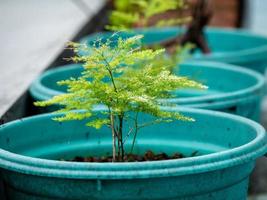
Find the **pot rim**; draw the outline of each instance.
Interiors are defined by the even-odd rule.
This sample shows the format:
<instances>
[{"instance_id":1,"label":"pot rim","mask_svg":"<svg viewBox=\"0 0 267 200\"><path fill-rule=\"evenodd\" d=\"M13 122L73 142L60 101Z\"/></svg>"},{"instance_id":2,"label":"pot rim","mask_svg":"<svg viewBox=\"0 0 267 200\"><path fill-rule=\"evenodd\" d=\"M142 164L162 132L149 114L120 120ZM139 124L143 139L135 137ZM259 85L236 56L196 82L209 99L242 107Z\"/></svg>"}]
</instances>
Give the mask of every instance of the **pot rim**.
<instances>
[{"instance_id":1,"label":"pot rim","mask_svg":"<svg viewBox=\"0 0 267 200\"><path fill-rule=\"evenodd\" d=\"M236 99L240 98L245 97L249 94L250 95L255 93L256 94L263 96L264 92L265 79L264 76L257 72L246 68L234 65L216 62L210 61L190 61L180 64L183 65L187 67L193 67L193 66L209 68L218 69L228 70L231 71L235 73L241 73L247 76L248 77L252 77L257 80L256 84L246 88L230 92L225 92L221 94L211 94L203 96L190 97L180 98L176 98L164 99L164 101L172 103L177 103L181 105L188 104L205 103L205 101L220 102L227 100Z\"/></svg>"},{"instance_id":2,"label":"pot rim","mask_svg":"<svg viewBox=\"0 0 267 200\"><path fill-rule=\"evenodd\" d=\"M223 102L221 101L240 98L241 96L244 97L248 94L250 95L254 93L258 93L259 95L263 95L263 88L265 84L265 78L259 73L252 70L241 67L228 64L206 61L190 61L182 64L183 66L190 67L200 67L216 69L226 70L230 71L234 73L241 73L249 77L256 79L257 83L249 87L231 92L227 92L220 94L209 94L204 96L188 97L176 98L164 99L163 101L167 103L177 103L181 105L188 105L195 104L204 103L208 101L212 101L214 103ZM30 88L30 92L33 97L38 100L46 100L56 95L62 94L64 93L47 87L42 84L42 80L47 77L53 74L75 69L76 68L82 68L82 64L70 64L68 65L64 65L58 68L49 70L45 72L40 76L32 83Z\"/></svg>"},{"instance_id":3,"label":"pot rim","mask_svg":"<svg viewBox=\"0 0 267 200\"><path fill-rule=\"evenodd\" d=\"M175 111L197 114L209 115L213 117L229 118L239 123L247 124L255 130L257 135L255 138L246 144L232 149L200 156L181 159L160 161L127 163L83 163L64 161L59 161L37 158L16 154L0 148L0 167L9 170L27 174L50 177L86 179L121 179L144 178L149 178L173 176L177 176L201 173L226 168L247 163L253 161L267 152L267 137L264 128L256 122L239 116L215 111L179 107L163 107L163 109L171 109ZM0 129L17 123L23 123L23 121L34 121L35 119L46 118L50 117L55 114L48 113L10 122L0 126Z\"/></svg>"},{"instance_id":4,"label":"pot rim","mask_svg":"<svg viewBox=\"0 0 267 200\"><path fill-rule=\"evenodd\" d=\"M74 64L68 64L60 66L56 67L58 68L49 69L43 73L38 77L34 80L30 86L29 91L31 95L35 99L39 101L42 101L50 99L53 96L57 95L64 94L64 92L53 89L50 88L45 86L42 84L42 80L48 77L52 74L59 73L77 68L83 68L82 64L78 63Z\"/></svg>"},{"instance_id":5,"label":"pot rim","mask_svg":"<svg viewBox=\"0 0 267 200\"><path fill-rule=\"evenodd\" d=\"M195 58L198 60L210 60L223 61L227 60L227 62L230 62L234 64L239 63L244 63L248 61L241 58L248 58L252 61L258 60L260 56L261 57L260 61L261 60L267 52L267 43L265 46L264 44L259 46L245 49L241 50L228 52L218 53L211 53L208 55L200 55L202 56ZM252 37L264 40L266 40L266 44L267 42L267 37L265 36L250 32L244 29L227 28L209 27L205 29L205 33L216 34L224 34L244 37L248 37L252 38ZM178 27L166 27L162 28L160 27L149 27L147 28L138 28L132 29L134 30L129 33L133 33L137 32L139 34L143 34L143 33L152 31L158 33L162 32L175 31L180 31L180 32L184 30L184 28ZM114 33L115 32L109 31L105 31L107 32L103 32L95 33L84 37L79 41L82 43L87 43L88 39L94 37L106 35Z\"/></svg>"}]
</instances>

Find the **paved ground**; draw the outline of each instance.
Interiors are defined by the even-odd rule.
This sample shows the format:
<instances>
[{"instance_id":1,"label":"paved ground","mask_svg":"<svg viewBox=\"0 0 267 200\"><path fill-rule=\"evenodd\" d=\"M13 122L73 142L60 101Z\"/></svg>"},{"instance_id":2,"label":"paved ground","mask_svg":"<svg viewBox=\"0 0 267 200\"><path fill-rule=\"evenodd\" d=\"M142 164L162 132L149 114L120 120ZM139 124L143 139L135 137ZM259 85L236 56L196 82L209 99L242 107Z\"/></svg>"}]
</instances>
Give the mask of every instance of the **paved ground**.
<instances>
[{"instance_id":1,"label":"paved ground","mask_svg":"<svg viewBox=\"0 0 267 200\"><path fill-rule=\"evenodd\" d=\"M267 196L265 195L259 195L257 196L249 197L248 200L267 200Z\"/></svg>"},{"instance_id":2,"label":"paved ground","mask_svg":"<svg viewBox=\"0 0 267 200\"><path fill-rule=\"evenodd\" d=\"M0 0L0 11L1 15L0 20L0 45L1 43L0 54L1 69L0 78L0 115L1 117L14 101L23 93L38 74L47 67L52 60L62 51L66 42L71 40L92 15L97 12L105 0L47 0L43 1L29 0L25 1L17 0Z\"/></svg>"}]
</instances>

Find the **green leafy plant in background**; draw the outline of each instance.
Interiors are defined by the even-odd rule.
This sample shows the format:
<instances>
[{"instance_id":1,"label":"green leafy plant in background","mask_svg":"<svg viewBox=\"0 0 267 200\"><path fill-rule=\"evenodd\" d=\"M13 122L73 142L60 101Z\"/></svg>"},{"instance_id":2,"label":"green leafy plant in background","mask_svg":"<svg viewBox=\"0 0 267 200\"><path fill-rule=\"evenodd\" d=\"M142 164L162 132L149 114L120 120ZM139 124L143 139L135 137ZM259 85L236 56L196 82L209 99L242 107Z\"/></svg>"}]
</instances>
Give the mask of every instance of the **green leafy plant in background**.
<instances>
[{"instance_id":1,"label":"green leafy plant in background","mask_svg":"<svg viewBox=\"0 0 267 200\"><path fill-rule=\"evenodd\" d=\"M138 27L161 26L159 27L181 25L187 23L191 20L190 16L183 17L182 15L177 16L178 11L182 11L188 7L185 0L164 0L166 1L158 0L114 0L114 10L111 12L109 20L109 25L106 26L107 29L115 31L131 31L132 28ZM155 65L160 65L169 66L169 70L171 71L178 66L178 64L187 59L190 55L191 50L195 47L192 43L187 43L182 46L179 43L175 42L175 44L170 46L170 48L166 47L168 55L162 55L153 61ZM176 16L168 18L164 17L158 17L165 14L169 11L176 11ZM161 48L165 45L159 45L157 46L143 46L143 48ZM154 22L151 25L151 21L156 21Z\"/></svg>"},{"instance_id":2,"label":"green leafy plant in background","mask_svg":"<svg viewBox=\"0 0 267 200\"><path fill-rule=\"evenodd\" d=\"M199 49L206 54L210 53L211 51L204 35L204 28L209 22L212 16L212 10L209 2L205 0L192 1L180 0L114 0L114 10L110 13L109 24L105 27L110 30L130 31L139 27L145 28L153 26L162 27L186 25L185 33L177 34L176 36L161 42L161 46L165 48L171 57L174 66L177 59L174 55L182 48L184 48L183 52L188 52L188 55L197 49Z\"/></svg>"},{"instance_id":3,"label":"green leafy plant in background","mask_svg":"<svg viewBox=\"0 0 267 200\"><path fill-rule=\"evenodd\" d=\"M157 16L165 13L168 11L177 11L185 9L187 7L185 1L186 0L163 0L165 1L159 0L115 0L114 5L115 9L111 13L109 20L110 20L110 25L106 26L108 30L127 30L131 29L135 27L146 27L151 26L150 21ZM188 22L191 20L191 16L183 17L180 16L179 18L160 19L151 25L156 26L169 26L180 25Z\"/></svg>"},{"instance_id":4,"label":"green leafy plant in background","mask_svg":"<svg viewBox=\"0 0 267 200\"><path fill-rule=\"evenodd\" d=\"M183 46L177 45L172 51L174 52L170 53L165 53L160 55L152 61L155 66L165 66L167 70L168 70L172 73L173 71L177 71L179 65L187 59L191 57L190 51L194 48L194 45L190 43L188 43ZM160 45L155 45L157 46L149 47L143 47L144 49L149 48L157 49L162 48Z\"/></svg>"},{"instance_id":5,"label":"green leafy plant in background","mask_svg":"<svg viewBox=\"0 0 267 200\"><path fill-rule=\"evenodd\" d=\"M132 152L138 130L145 126L163 121L182 120L192 121L193 119L182 115L176 112L168 112L160 109L161 104L158 99L163 98L167 98L171 96L169 92L181 88L197 88L202 89L206 87L185 77L179 77L174 75L163 65L154 65L152 61L165 52L164 49L153 50L149 49L141 50L140 45L142 36L138 35L124 40L119 38L116 46L111 48L111 38L105 42L97 41L90 47L75 43L71 43L71 47L77 52L82 48L90 53L84 56L74 56L71 60L84 63L84 70L80 77L61 81L57 84L67 86L68 90L66 94L58 95L47 101L35 102L36 106L47 106L57 104L63 107L56 112L63 113L63 115L54 119L58 121L79 120L88 119L87 126L93 127L98 129L105 125L110 128L112 137L113 161L122 161L125 154L125 149L124 145L126 140L132 133L133 137L131 152ZM138 123L138 113L142 112L156 117L155 120L147 123ZM102 111L101 118L93 110L94 105L101 104L107 106L107 111ZM131 120L132 124L125 133L124 125ZM83 112L79 112L75 110L83 110Z\"/></svg>"}]
</instances>

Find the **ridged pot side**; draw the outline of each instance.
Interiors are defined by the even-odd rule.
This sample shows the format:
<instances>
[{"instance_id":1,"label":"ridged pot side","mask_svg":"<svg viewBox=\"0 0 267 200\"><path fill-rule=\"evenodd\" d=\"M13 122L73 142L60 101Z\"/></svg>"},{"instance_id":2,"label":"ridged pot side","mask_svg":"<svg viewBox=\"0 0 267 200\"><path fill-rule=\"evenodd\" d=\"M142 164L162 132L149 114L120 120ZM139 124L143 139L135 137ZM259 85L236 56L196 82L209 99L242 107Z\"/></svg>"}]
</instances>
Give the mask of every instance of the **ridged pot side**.
<instances>
[{"instance_id":1,"label":"ridged pot side","mask_svg":"<svg viewBox=\"0 0 267 200\"><path fill-rule=\"evenodd\" d=\"M84 126L84 122L73 121L64 123L55 122L50 119L54 114L41 115L12 122L1 126L0 133L0 164L8 195L12 199L73 199L185 199L245 199L247 190L247 178L253 168L255 160L267 152L267 141L265 130L258 124L250 120L236 116L218 112L183 108L162 108L176 112L178 111L195 118L196 122L175 122L146 127L139 133L135 153L141 153L149 149L158 152L174 153L178 151L188 156L196 150L198 156L181 159L162 161L130 163L81 163L53 160L75 155L98 154L111 151L111 135L109 130L104 128L97 131ZM152 118L147 115L141 115L140 121L144 122Z\"/></svg>"}]
</instances>

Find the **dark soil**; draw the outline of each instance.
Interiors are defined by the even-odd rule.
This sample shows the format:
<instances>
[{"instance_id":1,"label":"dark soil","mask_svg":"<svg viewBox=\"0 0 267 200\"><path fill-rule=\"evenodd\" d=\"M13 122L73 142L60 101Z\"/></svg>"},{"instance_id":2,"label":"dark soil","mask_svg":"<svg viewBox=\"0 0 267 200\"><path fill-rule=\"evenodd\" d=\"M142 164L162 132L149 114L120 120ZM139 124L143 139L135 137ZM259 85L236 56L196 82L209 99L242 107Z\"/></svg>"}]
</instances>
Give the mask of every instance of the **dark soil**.
<instances>
[{"instance_id":1,"label":"dark soil","mask_svg":"<svg viewBox=\"0 0 267 200\"><path fill-rule=\"evenodd\" d=\"M117 161L120 162L136 162L155 161L166 160L175 159L179 159L185 157L180 153L174 153L174 154L170 156L165 153L161 153L157 154L149 150L143 155L129 154L125 155L123 161ZM112 156L92 157L94 156L85 157L77 156L73 159L67 161L82 162L112 162Z\"/></svg>"}]
</instances>

